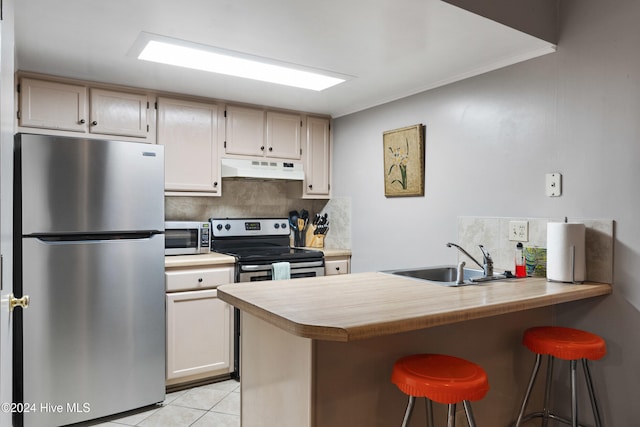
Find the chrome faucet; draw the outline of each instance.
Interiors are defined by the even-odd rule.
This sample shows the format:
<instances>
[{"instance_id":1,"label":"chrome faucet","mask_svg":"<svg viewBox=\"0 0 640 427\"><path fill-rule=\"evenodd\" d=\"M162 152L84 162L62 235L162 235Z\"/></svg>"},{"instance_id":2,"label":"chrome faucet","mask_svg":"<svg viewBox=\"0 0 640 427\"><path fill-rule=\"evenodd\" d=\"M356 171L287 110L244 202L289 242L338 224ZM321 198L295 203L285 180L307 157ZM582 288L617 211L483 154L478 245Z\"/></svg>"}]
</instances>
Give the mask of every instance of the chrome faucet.
<instances>
[{"instance_id":1,"label":"chrome faucet","mask_svg":"<svg viewBox=\"0 0 640 427\"><path fill-rule=\"evenodd\" d=\"M456 248L473 261L482 269L484 273L484 277L489 277L493 276L493 261L489 252L485 249L483 245L479 245L480 250L482 251L483 257L483 265L479 262L465 250L460 246L456 244L452 243L447 243L446 246L449 247L454 247Z\"/></svg>"}]
</instances>

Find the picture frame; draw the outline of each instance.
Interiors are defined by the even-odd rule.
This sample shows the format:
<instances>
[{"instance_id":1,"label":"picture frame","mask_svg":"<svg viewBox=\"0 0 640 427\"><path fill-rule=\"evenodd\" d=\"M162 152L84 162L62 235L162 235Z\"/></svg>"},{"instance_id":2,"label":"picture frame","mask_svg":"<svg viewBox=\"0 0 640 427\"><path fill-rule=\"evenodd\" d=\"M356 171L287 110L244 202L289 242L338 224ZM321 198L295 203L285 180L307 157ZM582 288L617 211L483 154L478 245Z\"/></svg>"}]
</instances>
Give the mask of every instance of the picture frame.
<instances>
[{"instance_id":1,"label":"picture frame","mask_svg":"<svg viewBox=\"0 0 640 427\"><path fill-rule=\"evenodd\" d=\"M385 197L399 197L424 196L425 170L425 126L420 124L383 132L384 178Z\"/></svg>"}]
</instances>

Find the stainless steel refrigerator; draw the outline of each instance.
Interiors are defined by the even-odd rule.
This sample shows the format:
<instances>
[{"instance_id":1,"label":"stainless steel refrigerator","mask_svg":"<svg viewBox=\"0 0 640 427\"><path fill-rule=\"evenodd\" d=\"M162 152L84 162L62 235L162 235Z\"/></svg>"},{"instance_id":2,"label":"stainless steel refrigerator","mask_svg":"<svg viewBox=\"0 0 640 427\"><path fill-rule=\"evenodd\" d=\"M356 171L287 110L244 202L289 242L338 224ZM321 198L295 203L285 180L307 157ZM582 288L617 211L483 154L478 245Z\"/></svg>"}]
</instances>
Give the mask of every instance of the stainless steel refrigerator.
<instances>
[{"instance_id":1,"label":"stainless steel refrigerator","mask_svg":"<svg viewBox=\"0 0 640 427\"><path fill-rule=\"evenodd\" d=\"M14 294L19 297L29 295L29 306L14 310L14 400L22 409L14 417L14 425L53 427L101 417L161 402L165 395L164 193L164 147L150 144L18 134L15 139L14 240L15 266Z\"/></svg>"}]
</instances>

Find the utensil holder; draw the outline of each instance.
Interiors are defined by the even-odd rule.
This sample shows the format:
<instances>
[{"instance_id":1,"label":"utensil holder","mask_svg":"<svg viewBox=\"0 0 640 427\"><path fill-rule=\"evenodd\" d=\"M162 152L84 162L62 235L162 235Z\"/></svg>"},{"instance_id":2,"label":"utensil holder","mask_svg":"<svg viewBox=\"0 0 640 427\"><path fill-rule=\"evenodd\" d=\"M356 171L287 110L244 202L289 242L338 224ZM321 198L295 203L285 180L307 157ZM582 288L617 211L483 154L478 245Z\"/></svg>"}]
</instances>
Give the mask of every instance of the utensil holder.
<instances>
[{"instance_id":1,"label":"utensil holder","mask_svg":"<svg viewBox=\"0 0 640 427\"><path fill-rule=\"evenodd\" d=\"M294 239L294 246L297 247L304 247L306 243L306 234L304 231L300 230L295 230L293 231Z\"/></svg>"}]
</instances>

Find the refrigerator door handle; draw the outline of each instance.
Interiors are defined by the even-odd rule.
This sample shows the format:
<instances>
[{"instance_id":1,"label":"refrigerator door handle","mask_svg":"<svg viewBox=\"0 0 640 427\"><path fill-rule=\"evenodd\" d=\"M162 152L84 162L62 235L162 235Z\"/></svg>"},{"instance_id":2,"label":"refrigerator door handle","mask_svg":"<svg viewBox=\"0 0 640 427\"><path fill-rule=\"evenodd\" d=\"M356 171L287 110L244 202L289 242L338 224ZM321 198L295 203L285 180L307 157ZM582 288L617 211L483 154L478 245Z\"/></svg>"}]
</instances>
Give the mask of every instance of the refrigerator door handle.
<instances>
[{"instance_id":1,"label":"refrigerator door handle","mask_svg":"<svg viewBox=\"0 0 640 427\"><path fill-rule=\"evenodd\" d=\"M33 234L25 236L37 239L44 242L68 242L91 241L120 240L131 240L148 239L157 234L163 234L163 231L156 231L131 232L127 233L114 233L110 234L104 233L70 234L64 235L38 234Z\"/></svg>"}]
</instances>

